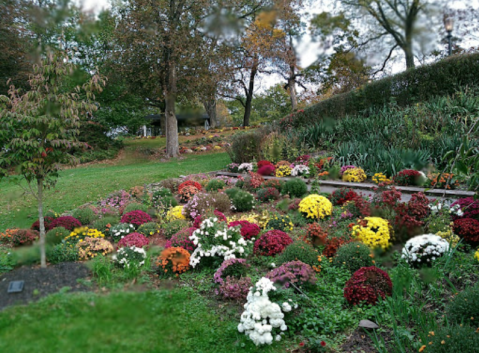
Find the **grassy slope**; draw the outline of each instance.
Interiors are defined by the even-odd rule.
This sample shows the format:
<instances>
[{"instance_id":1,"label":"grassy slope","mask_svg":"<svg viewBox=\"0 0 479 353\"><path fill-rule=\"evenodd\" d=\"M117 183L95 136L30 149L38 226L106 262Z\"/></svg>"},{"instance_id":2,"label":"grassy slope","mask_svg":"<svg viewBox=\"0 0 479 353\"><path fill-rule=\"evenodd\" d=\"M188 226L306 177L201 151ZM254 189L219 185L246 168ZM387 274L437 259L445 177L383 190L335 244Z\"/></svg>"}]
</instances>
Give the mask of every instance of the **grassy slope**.
<instances>
[{"instance_id":1,"label":"grassy slope","mask_svg":"<svg viewBox=\"0 0 479 353\"><path fill-rule=\"evenodd\" d=\"M0 314L0 352L13 352L17 353L30 352L42 353L59 352L65 353L112 352L148 353L187 352L275 352L284 351L284 345L256 348L245 336L237 331L237 321L230 315L220 317L204 298L188 289L179 289L150 292L129 292L117 293L102 296L91 293L77 294L57 294L25 307L20 306L7 309Z\"/></svg>"},{"instance_id":2,"label":"grassy slope","mask_svg":"<svg viewBox=\"0 0 479 353\"><path fill-rule=\"evenodd\" d=\"M55 188L47 192L46 197L45 208L61 212L69 210L88 202L97 200L116 190L129 188L147 183L156 182L166 178L195 173L212 171L221 169L230 161L226 153L221 153L189 155L184 159L174 159L168 162L152 161L134 152L137 147L146 145L152 148L157 148L164 145L164 139L156 139L154 140L137 140L127 142L124 157L112 164L111 162L87 166L81 166L61 172L58 182ZM23 195L22 187L2 181L0 185L0 231L13 227L29 227L37 218L36 202L33 197Z\"/></svg>"}]
</instances>

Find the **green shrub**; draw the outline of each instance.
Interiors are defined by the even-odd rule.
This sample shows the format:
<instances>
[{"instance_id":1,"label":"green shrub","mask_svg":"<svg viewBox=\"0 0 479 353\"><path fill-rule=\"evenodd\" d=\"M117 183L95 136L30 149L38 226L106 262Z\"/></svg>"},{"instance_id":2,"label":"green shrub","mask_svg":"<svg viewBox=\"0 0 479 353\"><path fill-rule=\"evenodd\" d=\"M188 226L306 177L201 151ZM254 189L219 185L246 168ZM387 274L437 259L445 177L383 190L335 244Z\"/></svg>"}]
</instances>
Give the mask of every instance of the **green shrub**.
<instances>
[{"instance_id":1,"label":"green shrub","mask_svg":"<svg viewBox=\"0 0 479 353\"><path fill-rule=\"evenodd\" d=\"M243 212L250 211L254 206L254 197L251 193L244 191L238 191L231 200L235 210L238 212Z\"/></svg>"},{"instance_id":2,"label":"green shrub","mask_svg":"<svg viewBox=\"0 0 479 353\"><path fill-rule=\"evenodd\" d=\"M307 226L309 222L298 210L293 210L295 211L289 211L288 214L289 217L291 222L292 222L295 227L305 227Z\"/></svg>"},{"instance_id":3,"label":"green shrub","mask_svg":"<svg viewBox=\"0 0 479 353\"><path fill-rule=\"evenodd\" d=\"M97 220L93 222L93 227L101 232L106 235L108 235L109 231L110 228L115 225L119 223L120 220L119 217L112 216L108 216Z\"/></svg>"},{"instance_id":4,"label":"green shrub","mask_svg":"<svg viewBox=\"0 0 479 353\"><path fill-rule=\"evenodd\" d=\"M76 209L72 212L72 216L80 221L83 226L85 226L91 224L94 220L98 219L98 217L92 209L87 207L87 208Z\"/></svg>"},{"instance_id":5,"label":"green shrub","mask_svg":"<svg viewBox=\"0 0 479 353\"><path fill-rule=\"evenodd\" d=\"M453 325L448 327L443 327L435 331L434 334L429 336L427 342L423 342L426 346L425 352L442 353L479 353L479 334L475 332L475 329L468 326Z\"/></svg>"},{"instance_id":6,"label":"green shrub","mask_svg":"<svg viewBox=\"0 0 479 353\"><path fill-rule=\"evenodd\" d=\"M189 227L189 222L185 220L176 220L163 224L161 228L166 238L169 239L175 234L184 228Z\"/></svg>"},{"instance_id":7,"label":"green shrub","mask_svg":"<svg viewBox=\"0 0 479 353\"><path fill-rule=\"evenodd\" d=\"M291 198L296 197L300 198L301 197L305 194L307 193L307 185L302 179L296 178L288 180L283 186L282 191L283 194L288 194Z\"/></svg>"},{"instance_id":8,"label":"green shrub","mask_svg":"<svg viewBox=\"0 0 479 353\"><path fill-rule=\"evenodd\" d=\"M71 231L69 231L63 227L57 227L52 229L46 233L46 244L49 245L53 245L61 243L63 239L69 235Z\"/></svg>"},{"instance_id":9,"label":"green shrub","mask_svg":"<svg viewBox=\"0 0 479 353\"><path fill-rule=\"evenodd\" d=\"M353 242L344 245L339 248L333 260L333 265L346 268L353 273L362 267L369 267L374 265L370 250L368 246L362 243L357 242Z\"/></svg>"},{"instance_id":10,"label":"green shrub","mask_svg":"<svg viewBox=\"0 0 479 353\"><path fill-rule=\"evenodd\" d=\"M266 229L271 229L280 230L286 232L293 230L294 226L294 225L291 219L288 215L285 215L273 214L266 224Z\"/></svg>"},{"instance_id":11,"label":"green shrub","mask_svg":"<svg viewBox=\"0 0 479 353\"><path fill-rule=\"evenodd\" d=\"M165 200L167 200L173 196L171 190L167 188L163 187L162 187L157 190L153 192L151 196L151 200L152 204L156 207L158 207L160 203L165 203Z\"/></svg>"},{"instance_id":12,"label":"green shrub","mask_svg":"<svg viewBox=\"0 0 479 353\"><path fill-rule=\"evenodd\" d=\"M241 192L241 189L237 187L233 187L233 188L225 190L225 192L231 200L240 190Z\"/></svg>"},{"instance_id":13,"label":"green shrub","mask_svg":"<svg viewBox=\"0 0 479 353\"><path fill-rule=\"evenodd\" d=\"M447 316L450 322L458 324L463 324L470 325L474 327L478 326L477 322L479 321L479 287L475 286L466 289L454 297L447 307Z\"/></svg>"},{"instance_id":14,"label":"green shrub","mask_svg":"<svg viewBox=\"0 0 479 353\"><path fill-rule=\"evenodd\" d=\"M63 262L73 262L78 260L78 252L76 247L72 247L65 243L61 243L46 248L46 255L47 259L50 263L55 264Z\"/></svg>"},{"instance_id":15,"label":"green shrub","mask_svg":"<svg viewBox=\"0 0 479 353\"><path fill-rule=\"evenodd\" d=\"M291 201L288 199L282 199L284 200L280 200L276 205L276 209L285 212L287 212Z\"/></svg>"},{"instance_id":16,"label":"green shrub","mask_svg":"<svg viewBox=\"0 0 479 353\"><path fill-rule=\"evenodd\" d=\"M219 179L213 179L209 181L205 188L206 191L217 191L222 189L226 187L226 185L224 181Z\"/></svg>"},{"instance_id":17,"label":"green shrub","mask_svg":"<svg viewBox=\"0 0 479 353\"><path fill-rule=\"evenodd\" d=\"M127 205L124 210L123 213L124 214L128 213L132 211L136 211L138 210L142 211L146 213L148 212L148 208L146 205L137 203L131 203Z\"/></svg>"},{"instance_id":18,"label":"green shrub","mask_svg":"<svg viewBox=\"0 0 479 353\"><path fill-rule=\"evenodd\" d=\"M178 206L178 201L172 196L165 196L161 198L156 205L156 207L162 208L161 207L169 209L169 208Z\"/></svg>"},{"instance_id":19,"label":"green shrub","mask_svg":"<svg viewBox=\"0 0 479 353\"><path fill-rule=\"evenodd\" d=\"M261 143L266 135L270 133L270 127L265 127L267 128L257 129L251 131L234 134L231 138L231 144L226 150L229 155L232 162L237 163L250 163L253 159L260 160L262 155L261 148Z\"/></svg>"},{"instance_id":20,"label":"green shrub","mask_svg":"<svg viewBox=\"0 0 479 353\"><path fill-rule=\"evenodd\" d=\"M299 260L311 266L318 265L318 258L319 254L313 247L313 246L300 240L296 240L291 244L286 247L283 251L277 258L276 264L279 265L283 264L287 262Z\"/></svg>"},{"instance_id":21,"label":"green shrub","mask_svg":"<svg viewBox=\"0 0 479 353\"><path fill-rule=\"evenodd\" d=\"M268 187L270 188L263 188L258 190L257 193L257 199L261 202L268 202L273 200L277 200L279 197L279 193L277 189L272 187Z\"/></svg>"},{"instance_id":22,"label":"green shrub","mask_svg":"<svg viewBox=\"0 0 479 353\"><path fill-rule=\"evenodd\" d=\"M147 237L151 236L155 234L159 231L159 227L157 223L153 222L149 222L141 225L140 226L137 231L138 233L142 234Z\"/></svg>"}]
</instances>

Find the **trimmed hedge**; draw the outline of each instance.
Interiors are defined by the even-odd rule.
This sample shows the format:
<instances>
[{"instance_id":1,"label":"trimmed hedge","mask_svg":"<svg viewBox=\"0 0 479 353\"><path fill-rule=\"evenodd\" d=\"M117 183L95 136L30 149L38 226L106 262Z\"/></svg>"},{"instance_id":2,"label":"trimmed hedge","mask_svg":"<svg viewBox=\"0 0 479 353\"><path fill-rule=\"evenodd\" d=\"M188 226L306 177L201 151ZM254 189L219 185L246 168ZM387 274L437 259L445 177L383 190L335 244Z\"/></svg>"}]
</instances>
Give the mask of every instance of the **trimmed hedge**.
<instances>
[{"instance_id":1,"label":"trimmed hedge","mask_svg":"<svg viewBox=\"0 0 479 353\"><path fill-rule=\"evenodd\" d=\"M433 64L421 66L365 85L359 89L335 96L281 119L280 124L281 129L296 128L308 125L322 118L338 118L358 113L371 108L377 108L394 101L400 106L406 106L438 96L451 95L457 91L459 87L479 85L479 53L449 57Z\"/></svg>"}]
</instances>

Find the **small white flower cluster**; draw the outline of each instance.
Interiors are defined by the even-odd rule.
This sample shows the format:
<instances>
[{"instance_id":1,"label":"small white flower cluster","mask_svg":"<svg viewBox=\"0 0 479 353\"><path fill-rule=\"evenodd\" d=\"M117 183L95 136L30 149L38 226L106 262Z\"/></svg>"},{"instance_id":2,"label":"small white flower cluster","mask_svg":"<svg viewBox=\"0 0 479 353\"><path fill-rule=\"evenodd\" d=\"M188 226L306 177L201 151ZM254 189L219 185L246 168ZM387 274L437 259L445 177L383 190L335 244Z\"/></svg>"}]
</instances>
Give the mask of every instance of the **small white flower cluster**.
<instances>
[{"instance_id":1,"label":"small white flower cluster","mask_svg":"<svg viewBox=\"0 0 479 353\"><path fill-rule=\"evenodd\" d=\"M310 169L309 167L304 165L298 164L299 165L295 165L293 169L291 171L291 175L294 176L301 176L306 175L310 173Z\"/></svg>"},{"instance_id":2,"label":"small white flower cluster","mask_svg":"<svg viewBox=\"0 0 479 353\"><path fill-rule=\"evenodd\" d=\"M268 293L275 290L274 284L270 279L263 277L250 290L247 297L247 302L244 306L245 310L242 314L238 328L238 332L244 332L256 345L267 344L272 344L273 340L280 341L281 337L287 329L284 319L284 312L288 312L297 307L297 304L293 304L289 302L284 302L280 305L269 300Z\"/></svg>"},{"instance_id":3,"label":"small white flower cluster","mask_svg":"<svg viewBox=\"0 0 479 353\"><path fill-rule=\"evenodd\" d=\"M442 210L443 208L445 212L449 212L451 215L455 215L461 218L464 214L460 207L461 206L457 204L453 206L452 207L450 202L446 202L437 201L437 202L429 204L429 208L430 208L432 214L436 214Z\"/></svg>"},{"instance_id":4,"label":"small white flower cluster","mask_svg":"<svg viewBox=\"0 0 479 353\"><path fill-rule=\"evenodd\" d=\"M241 171L252 171L253 169L253 164L251 163L243 163L239 165L238 170Z\"/></svg>"},{"instance_id":5,"label":"small white flower cluster","mask_svg":"<svg viewBox=\"0 0 479 353\"><path fill-rule=\"evenodd\" d=\"M116 225L112 227L111 226L110 233L115 240L118 240L135 231L135 228L133 224L120 223Z\"/></svg>"},{"instance_id":6,"label":"small white flower cluster","mask_svg":"<svg viewBox=\"0 0 479 353\"><path fill-rule=\"evenodd\" d=\"M219 222L217 217L211 217L202 222L199 229L195 230L189 238L197 247L190 257L190 266L195 267L201 260L201 258L205 257L222 256L225 260L246 256L246 247L250 241L245 240L241 235L239 226L228 228L228 227L226 222Z\"/></svg>"},{"instance_id":7,"label":"small white flower cluster","mask_svg":"<svg viewBox=\"0 0 479 353\"><path fill-rule=\"evenodd\" d=\"M119 249L116 255L113 255L112 259L119 265L124 268L137 267L141 267L145 262L147 256L146 251L142 248L133 246L129 247L124 247Z\"/></svg>"},{"instance_id":8,"label":"small white flower cluster","mask_svg":"<svg viewBox=\"0 0 479 353\"><path fill-rule=\"evenodd\" d=\"M402 258L406 259L409 264L431 263L449 250L449 242L437 235L431 234L424 234L412 238L407 241L402 251Z\"/></svg>"}]
</instances>

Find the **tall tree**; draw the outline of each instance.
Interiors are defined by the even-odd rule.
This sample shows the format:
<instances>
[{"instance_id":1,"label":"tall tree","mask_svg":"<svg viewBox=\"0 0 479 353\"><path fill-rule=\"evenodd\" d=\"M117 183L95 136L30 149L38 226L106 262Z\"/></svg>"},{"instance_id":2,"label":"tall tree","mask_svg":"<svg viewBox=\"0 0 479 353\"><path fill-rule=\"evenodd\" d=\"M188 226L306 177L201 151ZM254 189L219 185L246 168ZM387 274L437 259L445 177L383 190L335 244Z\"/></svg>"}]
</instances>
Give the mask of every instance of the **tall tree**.
<instances>
[{"instance_id":1,"label":"tall tree","mask_svg":"<svg viewBox=\"0 0 479 353\"><path fill-rule=\"evenodd\" d=\"M71 80L65 80L75 74L76 69L69 57L62 52L47 54L41 64L34 66L33 75L29 81L31 89L24 94L13 86L9 89L9 97L0 95L0 105L4 105L0 112L0 145L5 146L0 151L0 177L9 177L20 183L22 177L28 184L27 192L31 192L37 198L40 230L41 266L46 267L45 244L45 228L43 212L44 190L54 184L63 163L75 163L74 157L69 154L73 147L83 147L75 139L79 132L80 121L82 117L96 110L93 92L101 90L105 82L97 74L82 86L71 87ZM17 171L13 174L9 174L13 169Z\"/></svg>"}]
</instances>

